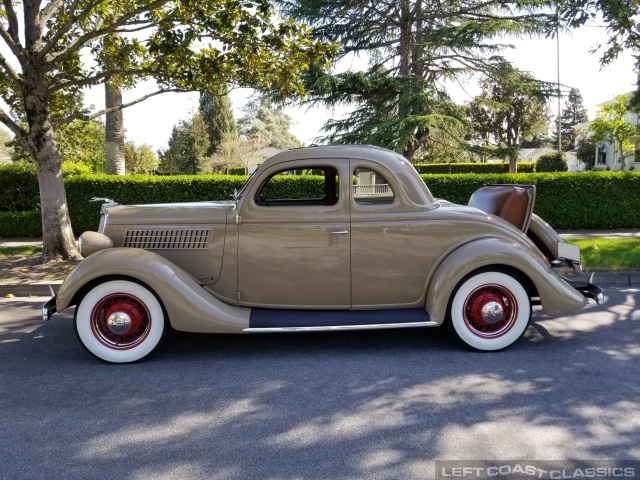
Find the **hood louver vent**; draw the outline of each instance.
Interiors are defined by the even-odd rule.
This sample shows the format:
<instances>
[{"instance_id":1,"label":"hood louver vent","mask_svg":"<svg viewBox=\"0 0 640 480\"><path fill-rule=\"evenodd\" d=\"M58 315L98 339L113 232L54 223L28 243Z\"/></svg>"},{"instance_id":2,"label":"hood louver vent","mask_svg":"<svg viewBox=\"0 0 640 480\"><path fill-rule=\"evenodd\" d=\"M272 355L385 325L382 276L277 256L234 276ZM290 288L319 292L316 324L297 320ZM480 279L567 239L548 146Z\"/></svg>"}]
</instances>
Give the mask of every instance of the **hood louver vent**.
<instances>
[{"instance_id":1,"label":"hood louver vent","mask_svg":"<svg viewBox=\"0 0 640 480\"><path fill-rule=\"evenodd\" d=\"M138 248L150 250L157 250L178 249L182 250L191 249L206 249L210 239L211 229L165 229L161 230L127 230L125 236L123 246L125 247Z\"/></svg>"}]
</instances>

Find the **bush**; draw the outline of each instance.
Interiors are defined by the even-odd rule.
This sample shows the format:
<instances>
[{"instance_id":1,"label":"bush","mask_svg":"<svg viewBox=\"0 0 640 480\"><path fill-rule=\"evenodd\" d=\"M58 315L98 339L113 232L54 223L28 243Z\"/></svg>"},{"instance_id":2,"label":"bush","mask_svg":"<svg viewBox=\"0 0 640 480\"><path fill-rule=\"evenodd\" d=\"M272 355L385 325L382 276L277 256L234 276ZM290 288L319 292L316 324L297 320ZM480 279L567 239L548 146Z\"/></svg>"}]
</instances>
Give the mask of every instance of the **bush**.
<instances>
[{"instance_id":1,"label":"bush","mask_svg":"<svg viewBox=\"0 0 640 480\"><path fill-rule=\"evenodd\" d=\"M500 183L516 183L537 185L537 195L534 211L556 229L623 229L640 227L640 184L640 173L632 172L594 172L571 173L565 172L552 173L485 175L421 175L425 182L435 196L460 204L466 204L471 195L476 189L486 185Z\"/></svg>"},{"instance_id":2,"label":"bush","mask_svg":"<svg viewBox=\"0 0 640 480\"><path fill-rule=\"evenodd\" d=\"M229 175L246 175L246 171L245 167L233 167L229 168Z\"/></svg>"},{"instance_id":3,"label":"bush","mask_svg":"<svg viewBox=\"0 0 640 480\"><path fill-rule=\"evenodd\" d=\"M509 173L509 163L435 163L431 164L418 164L414 165L419 174L456 174L475 173L480 174L505 173ZM533 173L535 170L535 162L519 162L517 166L519 173Z\"/></svg>"},{"instance_id":4,"label":"bush","mask_svg":"<svg viewBox=\"0 0 640 480\"><path fill-rule=\"evenodd\" d=\"M0 212L0 237L39 237L42 235L41 222L41 211L30 211L28 212Z\"/></svg>"},{"instance_id":5,"label":"bush","mask_svg":"<svg viewBox=\"0 0 640 480\"><path fill-rule=\"evenodd\" d=\"M464 175L460 174L426 175L421 176L434 195L464 205L476 189L489 184L504 183L532 184L537 186L537 198L534 211L557 229L587 229L640 228L640 172L598 172ZM229 200L229 196L242 185L247 176L200 175L196 176L137 176L76 175L66 178L65 182L72 223L75 233L98 228L100 203L88 201L94 196L109 197L123 204L139 204L218 200ZM25 213L0 213L0 236L40 236L40 213L29 211ZM322 183L322 177L312 176L284 176L273 180L274 195L291 196L313 196Z\"/></svg>"},{"instance_id":6,"label":"bush","mask_svg":"<svg viewBox=\"0 0 640 480\"><path fill-rule=\"evenodd\" d=\"M550 152L540 156L536 162L536 172L567 172L568 168L566 160L566 156L564 152Z\"/></svg>"},{"instance_id":7,"label":"bush","mask_svg":"<svg viewBox=\"0 0 640 480\"><path fill-rule=\"evenodd\" d=\"M38 209L40 205L39 189L38 184L35 164L29 162L21 161L20 162L6 163L0 164L0 212L5 211L13 212L20 211L32 211ZM63 176L66 179L76 176L91 173L91 169L85 164L70 162L63 162L62 166Z\"/></svg>"}]
</instances>

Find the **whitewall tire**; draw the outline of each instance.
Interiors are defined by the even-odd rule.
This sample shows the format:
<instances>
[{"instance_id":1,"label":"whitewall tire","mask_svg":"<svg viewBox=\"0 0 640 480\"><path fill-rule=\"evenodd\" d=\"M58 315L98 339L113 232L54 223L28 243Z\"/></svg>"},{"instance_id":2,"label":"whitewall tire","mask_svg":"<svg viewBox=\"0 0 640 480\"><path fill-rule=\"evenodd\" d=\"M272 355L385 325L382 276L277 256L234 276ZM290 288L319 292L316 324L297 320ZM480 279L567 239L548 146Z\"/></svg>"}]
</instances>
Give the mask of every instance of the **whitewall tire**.
<instances>
[{"instance_id":1,"label":"whitewall tire","mask_svg":"<svg viewBox=\"0 0 640 480\"><path fill-rule=\"evenodd\" d=\"M520 281L508 274L501 272L485 271L468 277L461 282L455 291L450 306L449 316L452 329L459 339L467 345L475 349L485 351L494 351L503 349L510 346L522 336L528 325L531 317L531 304L530 297Z\"/></svg>"},{"instance_id":2,"label":"whitewall tire","mask_svg":"<svg viewBox=\"0 0 640 480\"><path fill-rule=\"evenodd\" d=\"M134 362L147 356L156 348L163 338L166 329L163 308L153 293L140 284L123 280L106 281L94 287L83 297L75 312L75 326L78 337L84 347L92 354L102 360L113 363L125 363Z\"/></svg>"}]
</instances>

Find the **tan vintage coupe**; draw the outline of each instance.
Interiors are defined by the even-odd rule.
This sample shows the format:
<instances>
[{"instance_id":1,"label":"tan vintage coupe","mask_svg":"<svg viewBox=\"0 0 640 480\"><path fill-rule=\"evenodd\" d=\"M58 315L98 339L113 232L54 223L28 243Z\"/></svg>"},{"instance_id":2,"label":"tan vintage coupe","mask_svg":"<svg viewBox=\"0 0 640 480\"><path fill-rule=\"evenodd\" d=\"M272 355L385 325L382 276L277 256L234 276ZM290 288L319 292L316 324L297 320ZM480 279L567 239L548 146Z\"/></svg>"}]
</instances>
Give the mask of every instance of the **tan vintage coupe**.
<instances>
[{"instance_id":1,"label":"tan vintage coupe","mask_svg":"<svg viewBox=\"0 0 640 480\"><path fill-rule=\"evenodd\" d=\"M513 344L528 327L533 304L540 304L545 314L556 315L581 309L591 298L602 303L602 289L588 282L569 282L564 275L581 273L579 248L562 242L553 229L532 212L536 188L524 185L494 185L477 190L466 207L435 199L412 165L397 153L370 146L326 146L289 150L265 160L231 201L153 205L120 206L113 202L104 203L98 232L84 232L79 241L84 260L67 278L55 296L42 307L45 320L75 304L75 325L78 337L88 352L107 362L122 363L140 360L157 347L170 327L186 332L241 333L448 326L463 343L477 350L500 350ZM305 175L315 175L314 190L303 195L282 187L284 175L302 180Z\"/></svg>"}]
</instances>

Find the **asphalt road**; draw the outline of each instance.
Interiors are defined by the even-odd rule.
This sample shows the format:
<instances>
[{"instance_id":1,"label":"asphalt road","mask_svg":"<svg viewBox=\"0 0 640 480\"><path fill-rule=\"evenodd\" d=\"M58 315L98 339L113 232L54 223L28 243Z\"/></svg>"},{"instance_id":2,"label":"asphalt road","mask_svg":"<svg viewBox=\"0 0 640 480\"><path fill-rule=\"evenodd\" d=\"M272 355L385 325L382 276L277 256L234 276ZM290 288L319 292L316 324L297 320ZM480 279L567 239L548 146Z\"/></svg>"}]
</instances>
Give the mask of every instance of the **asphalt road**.
<instances>
[{"instance_id":1,"label":"asphalt road","mask_svg":"<svg viewBox=\"0 0 640 480\"><path fill-rule=\"evenodd\" d=\"M592 306L572 316L549 318L536 311L533 324L515 347L500 353L474 353L458 346L444 329L308 334L279 334L244 336L174 334L154 356L140 364L117 366L102 363L87 354L75 338L70 311L43 325L38 312L42 300L0 299L0 478L227 479L433 479L435 459L527 459L531 460L578 459L640 460L640 292L636 290L608 290L608 303L602 307Z\"/></svg>"}]
</instances>

